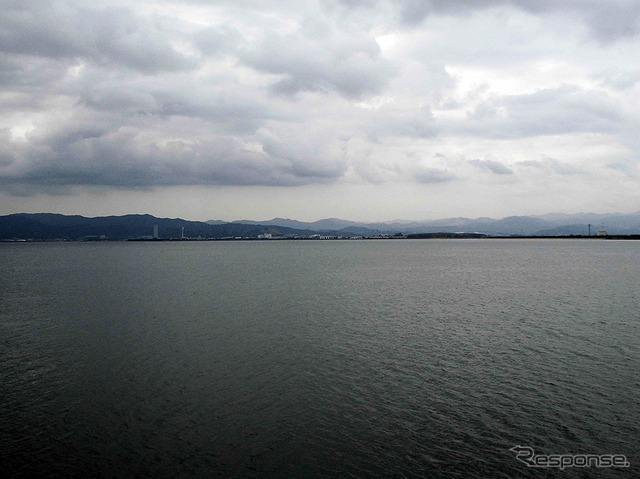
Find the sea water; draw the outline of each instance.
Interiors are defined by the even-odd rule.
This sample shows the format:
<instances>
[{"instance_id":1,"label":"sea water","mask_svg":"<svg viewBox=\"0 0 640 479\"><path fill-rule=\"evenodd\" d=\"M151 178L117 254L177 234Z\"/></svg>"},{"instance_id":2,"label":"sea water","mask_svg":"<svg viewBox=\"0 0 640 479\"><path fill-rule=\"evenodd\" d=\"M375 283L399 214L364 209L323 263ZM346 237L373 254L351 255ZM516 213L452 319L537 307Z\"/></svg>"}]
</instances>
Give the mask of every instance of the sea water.
<instances>
[{"instance_id":1,"label":"sea water","mask_svg":"<svg viewBox=\"0 0 640 479\"><path fill-rule=\"evenodd\" d=\"M0 244L0 432L2 468L11 477L289 477L629 477L640 472L640 243L634 241L485 239L459 240L147 242ZM624 454L630 467L534 468L516 459L513 446L532 447L537 454Z\"/></svg>"}]
</instances>

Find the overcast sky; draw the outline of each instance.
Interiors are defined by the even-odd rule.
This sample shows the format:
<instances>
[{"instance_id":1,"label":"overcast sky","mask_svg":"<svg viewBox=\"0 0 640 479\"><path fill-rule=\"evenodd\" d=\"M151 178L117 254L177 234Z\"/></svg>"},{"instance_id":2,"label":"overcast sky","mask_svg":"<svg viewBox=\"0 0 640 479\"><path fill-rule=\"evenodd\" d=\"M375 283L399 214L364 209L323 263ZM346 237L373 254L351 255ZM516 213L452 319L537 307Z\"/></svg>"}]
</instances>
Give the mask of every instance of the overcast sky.
<instances>
[{"instance_id":1,"label":"overcast sky","mask_svg":"<svg viewBox=\"0 0 640 479\"><path fill-rule=\"evenodd\" d=\"M356 220L429 219L456 216L502 216L553 212L632 212L640 209L640 0L298 0L160 1L0 0L0 214L19 212L55 212L93 216L113 214L142 213L199 220L286 217L310 221L330 216Z\"/></svg>"}]
</instances>

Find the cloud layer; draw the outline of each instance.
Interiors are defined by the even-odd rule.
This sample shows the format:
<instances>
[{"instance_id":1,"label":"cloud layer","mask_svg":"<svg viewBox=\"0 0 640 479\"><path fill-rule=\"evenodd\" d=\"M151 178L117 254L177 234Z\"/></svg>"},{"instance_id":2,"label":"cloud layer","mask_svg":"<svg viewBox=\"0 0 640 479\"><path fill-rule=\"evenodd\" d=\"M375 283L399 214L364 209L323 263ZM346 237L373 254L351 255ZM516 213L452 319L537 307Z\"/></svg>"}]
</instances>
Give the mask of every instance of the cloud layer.
<instances>
[{"instance_id":1,"label":"cloud layer","mask_svg":"<svg viewBox=\"0 0 640 479\"><path fill-rule=\"evenodd\" d=\"M252 0L208 2L193 0L134 2L58 0L27 0L5 4L0 21L0 191L6 195L75 194L81 189L136 190L188 185L216 186L393 185L414 184L446 196L494 183L506 194L562 185L571 176L578 196L621 180L630 188L637 187L640 70L633 61L640 45L640 8L635 0L589 1L492 0L488 1L346 0L257 2Z\"/></svg>"}]
</instances>

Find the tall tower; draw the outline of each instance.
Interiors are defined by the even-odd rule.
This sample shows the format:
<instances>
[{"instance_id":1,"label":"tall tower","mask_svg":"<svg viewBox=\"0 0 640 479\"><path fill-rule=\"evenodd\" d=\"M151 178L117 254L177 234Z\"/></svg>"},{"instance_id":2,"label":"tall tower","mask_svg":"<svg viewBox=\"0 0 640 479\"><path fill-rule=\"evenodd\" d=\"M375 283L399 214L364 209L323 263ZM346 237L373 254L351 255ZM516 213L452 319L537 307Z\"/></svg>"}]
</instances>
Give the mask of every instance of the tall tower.
<instances>
[{"instance_id":1,"label":"tall tower","mask_svg":"<svg viewBox=\"0 0 640 479\"><path fill-rule=\"evenodd\" d=\"M158 225L156 224L154 224L153 231L153 239L158 239Z\"/></svg>"}]
</instances>

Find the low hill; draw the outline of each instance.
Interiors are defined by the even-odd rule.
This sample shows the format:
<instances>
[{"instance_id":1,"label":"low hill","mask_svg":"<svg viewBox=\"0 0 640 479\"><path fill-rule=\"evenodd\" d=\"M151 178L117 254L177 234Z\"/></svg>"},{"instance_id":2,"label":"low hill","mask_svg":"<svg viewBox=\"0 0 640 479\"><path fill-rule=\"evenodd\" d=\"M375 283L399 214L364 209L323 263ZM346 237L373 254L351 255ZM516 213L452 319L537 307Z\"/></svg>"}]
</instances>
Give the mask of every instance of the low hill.
<instances>
[{"instance_id":1,"label":"low hill","mask_svg":"<svg viewBox=\"0 0 640 479\"><path fill-rule=\"evenodd\" d=\"M133 215L98 217L93 218L45 213L39 214L14 214L0 217L0 239L33 239L38 240L67 239L71 240L104 238L105 239L130 239L149 238L153 236L154 226L158 225L158 238L181 238L184 230L184 237L196 238L255 237L267 233L278 236L310 235L311 231L265 225L251 225L235 223L214 224L180 219L159 218L149 215Z\"/></svg>"}]
</instances>

